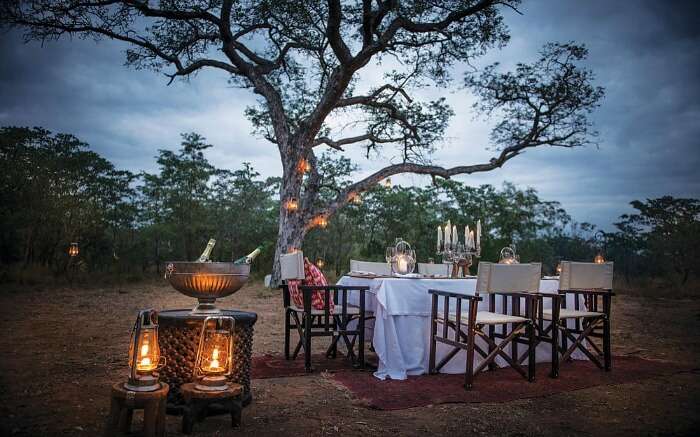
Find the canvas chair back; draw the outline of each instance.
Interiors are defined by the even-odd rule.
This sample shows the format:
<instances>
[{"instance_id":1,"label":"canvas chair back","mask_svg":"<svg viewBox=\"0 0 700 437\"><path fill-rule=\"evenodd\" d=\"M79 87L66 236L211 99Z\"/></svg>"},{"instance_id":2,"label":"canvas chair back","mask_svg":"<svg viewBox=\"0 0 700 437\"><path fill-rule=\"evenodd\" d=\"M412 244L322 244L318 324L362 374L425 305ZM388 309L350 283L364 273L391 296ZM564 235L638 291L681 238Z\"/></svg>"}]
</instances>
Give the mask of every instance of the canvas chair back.
<instances>
[{"instance_id":1,"label":"canvas chair back","mask_svg":"<svg viewBox=\"0 0 700 437\"><path fill-rule=\"evenodd\" d=\"M375 262L360 261L356 260L350 260L350 270L358 272L368 272L373 273L377 275L390 275L391 271L390 267L387 263Z\"/></svg>"},{"instance_id":2,"label":"canvas chair back","mask_svg":"<svg viewBox=\"0 0 700 437\"><path fill-rule=\"evenodd\" d=\"M608 262L600 264L593 263L564 261L560 263L562 269L560 274L559 287L560 290L578 290L597 289L612 290L613 284L613 262Z\"/></svg>"},{"instance_id":3,"label":"canvas chair back","mask_svg":"<svg viewBox=\"0 0 700 437\"><path fill-rule=\"evenodd\" d=\"M478 266L478 272L476 288L477 293L506 292L538 292L540 283L541 273L541 263L504 264L485 262L480 262Z\"/></svg>"},{"instance_id":4,"label":"canvas chair back","mask_svg":"<svg viewBox=\"0 0 700 437\"><path fill-rule=\"evenodd\" d=\"M450 270L452 266L447 264L441 263L436 264L434 263L418 263L418 273L425 275L434 275L449 276Z\"/></svg>"},{"instance_id":5,"label":"canvas chair back","mask_svg":"<svg viewBox=\"0 0 700 437\"><path fill-rule=\"evenodd\" d=\"M290 280L297 279L302 280L305 278L304 267L304 259L303 252L299 251L298 252L280 255L280 274L282 280Z\"/></svg>"}]
</instances>

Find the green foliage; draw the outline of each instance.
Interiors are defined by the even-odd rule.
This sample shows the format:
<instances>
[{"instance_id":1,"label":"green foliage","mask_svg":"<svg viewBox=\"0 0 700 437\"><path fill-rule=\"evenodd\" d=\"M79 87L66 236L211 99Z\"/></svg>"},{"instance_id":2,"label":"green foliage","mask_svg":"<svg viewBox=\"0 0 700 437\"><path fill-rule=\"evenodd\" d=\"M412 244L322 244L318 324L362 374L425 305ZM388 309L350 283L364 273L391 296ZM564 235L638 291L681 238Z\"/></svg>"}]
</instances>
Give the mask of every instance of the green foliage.
<instances>
[{"instance_id":1,"label":"green foliage","mask_svg":"<svg viewBox=\"0 0 700 437\"><path fill-rule=\"evenodd\" d=\"M263 253L253 266L258 275L270 272L278 228L280 178L262 179L248 162L237 170L218 169L206 159L205 152L211 146L197 133L184 134L179 150L159 150L157 173L136 175L116 169L75 137L36 129L8 127L0 129L0 260L4 270L45 271L62 274L74 269L123 274L130 277L147 272L161 272L165 260L196 259L210 237L217 240L213 260L233 260L263 244ZM376 186L362 195L360 203L350 202L331 217L327 229L313 229L306 237L303 248L309 258L325 258L328 272L337 275L347 271L350 259L383 261L385 249L399 236L412 243L421 262L436 258L436 228L449 220L460 226L483 220L482 260L497 260L500 249L507 245L515 245L522 261L542 261L544 273L553 273L560 259L590 261L601 248L624 277L663 277L682 284L699 271L700 200L667 197L630 202L639 213L621 216L616 232L607 233L602 241L595 240L596 226L574 222L558 202L542 200L533 188L521 189L509 183L472 187L456 181L439 179L427 187ZM324 154L317 162L320 190L319 202L326 202L348 187L352 175L357 169L348 158L334 152ZM80 256L70 262L66 250L70 242L80 242Z\"/></svg>"}]
</instances>

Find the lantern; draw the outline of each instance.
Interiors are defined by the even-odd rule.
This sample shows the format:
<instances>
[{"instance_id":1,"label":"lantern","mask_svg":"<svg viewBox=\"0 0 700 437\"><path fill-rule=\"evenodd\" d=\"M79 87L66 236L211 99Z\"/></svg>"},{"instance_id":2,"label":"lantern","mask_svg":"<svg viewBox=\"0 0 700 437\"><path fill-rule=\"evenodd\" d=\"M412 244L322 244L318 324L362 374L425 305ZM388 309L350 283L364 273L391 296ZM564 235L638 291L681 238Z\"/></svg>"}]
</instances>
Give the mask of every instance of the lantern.
<instances>
[{"instance_id":1,"label":"lantern","mask_svg":"<svg viewBox=\"0 0 700 437\"><path fill-rule=\"evenodd\" d=\"M194 370L194 378L197 389L207 391L221 391L228 389L227 378L232 372L233 333L235 320L229 316L206 317L203 323Z\"/></svg>"},{"instance_id":2,"label":"lantern","mask_svg":"<svg viewBox=\"0 0 700 437\"><path fill-rule=\"evenodd\" d=\"M318 258L315 263L316 265L319 269L323 269L325 266L325 260L322 258Z\"/></svg>"},{"instance_id":3,"label":"lantern","mask_svg":"<svg viewBox=\"0 0 700 437\"><path fill-rule=\"evenodd\" d=\"M79 253L79 244L76 242L72 242L69 247L68 249L68 253L70 257L76 257Z\"/></svg>"},{"instance_id":4,"label":"lantern","mask_svg":"<svg viewBox=\"0 0 700 437\"><path fill-rule=\"evenodd\" d=\"M316 225L322 228L326 228L328 225L328 221L326 216L322 215L316 219Z\"/></svg>"},{"instance_id":5,"label":"lantern","mask_svg":"<svg viewBox=\"0 0 700 437\"><path fill-rule=\"evenodd\" d=\"M605 243L605 233L601 231L597 231L594 237L595 243L597 247L597 253L593 261L597 264L601 264L605 263L604 253Z\"/></svg>"},{"instance_id":6,"label":"lantern","mask_svg":"<svg viewBox=\"0 0 700 437\"><path fill-rule=\"evenodd\" d=\"M311 165L308 160L302 158L298 163L297 168L298 171L303 174L311 171Z\"/></svg>"},{"instance_id":7,"label":"lantern","mask_svg":"<svg viewBox=\"0 0 700 437\"><path fill-rule=\"evenodd\" d=\"M392 188L392 183L391 178L386 178L383 182L383 186L388 189Z\"/></svg>"},{"instance_id":8,"label":"lantern","mask_svg":"<svg viewBox=\"0 0 700 437\"><path fill-rule=\"evenodd\" d=\"M136 391L153 391L161 388L156 372L159 369L165 364L165 357L161 357L158 342L158 335L157 312L153 310L142 310L139 315L132 330L130 343L129 356L129 367L130 371L129 380L124 386L127 390Z\"/></svg>"},{"instance_id":9,"label":"lantern","mask_svg":"<svg viewBox=\"0 0 700 437\"><path fill-rule=\"evenodd\" d=\"M561 276L562 268L561 263L558 263L556 267L556 271L557 275Z\"/></svg>"},{"instance_id":10,"label":"lantern","mask_svg":"<svg viewBox=\"0 0 700 437\"><path fill-rule=\"evenodd\" d=\"M363 203L361 195L358 193L352 193L349 195L349 199L350 203L357 205L361 205Z\"/></svg>"},{"instance_id":11,"label":"lantern","mask_svg":"<svg viewBox=\"0 0 700 437\"><path fill-rule=\"evenodd\" d=\"M508 245L501 250L500 255L499 263L504 264L515 264L519 263L518 256L513 248Z\"/></svg>"},{"instance_id":12,"label":"lantern","mask_svg":"<svg viewBox=\"0 0 700 437\"><path fill-rule=\"evenodd\" d=\"M290 212L294 212L298 210L299 206L298 200L294 197L292 197L287 200L284 205L286 210Z\"/></svg>"},{"instance_id":13,"label":"lantern","mask_svg":"<svg viewBox=\"0 0 700 437\"><path fill-rule=\"evenodd\" d=\"M416 255L415 250L411 249L410 244L400 238L397 238L395 246L391 252L390 264L392 273L396 273L404 275L414 272L416 261Z\"/></svg>"}]
</instances>

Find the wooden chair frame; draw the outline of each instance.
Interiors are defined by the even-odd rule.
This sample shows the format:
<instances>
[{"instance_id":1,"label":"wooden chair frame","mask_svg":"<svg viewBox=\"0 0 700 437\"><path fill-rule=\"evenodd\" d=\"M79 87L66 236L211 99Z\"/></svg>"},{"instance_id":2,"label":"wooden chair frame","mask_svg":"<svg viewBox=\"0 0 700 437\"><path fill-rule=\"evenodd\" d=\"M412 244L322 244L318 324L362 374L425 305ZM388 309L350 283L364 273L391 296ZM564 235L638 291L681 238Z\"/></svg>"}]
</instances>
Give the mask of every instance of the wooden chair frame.
<instances>
[{"instance_id":1,"label":"wooden chair frame","mask_svg":"<svg viewBox=\"0 0 700 437\"><path fill-rule=\"evenodd\" d=\"M366 298L365 293L369 290L369 286L341 286L337 285L315 286L300 286L299 288L303 295L304 307L301 312L292 307L290 294L287 286L285 282L281 286L285 308L284 347L285 360L296 359L301 349L304 348L305 368L306 372L312 372L311 359L311 337L332 337L332 341L326 352L326 357L333 358L337 356L337 343L342 339L347 349L348 357L356 368L365 369L364 349L365 345L365 327L366 323L365 306ZM312 293L316 291L321 291L325 294L324 298L325 306L322 314L312 314ZM348 314L347 291L359 291L359 314ZM290 334L293 329L297 330L299 339L293 353L290 354ZM336 307L334 313L330 311L331 294ZM357 329L349 329L348 325L357 319ZM358 342L358 350L356 355L353 349Z\"/></svg>"},{"instance_id":2,"label":"wooden chair frame","mask_svg":"<svg viewBox=\"0 0 700 437\"><path fill-rule=\"evenodd\" d=\"M552 314L549 326L545 328L543 313L541 304L538 320L538 341L550 343L552 347L552 367L550 376L554 378L559 377L560 362L571 360L571 354L578 348L598 367L602 370L608 371L612 370L611 335L610 317L611 313L611 299L614 294L611 289L568 289L559 291L554 295L539 295L552 299ZM560 314L561 309L567 309L566 295L574 294L574 311L582 310L602 313L594 316L573 318L574 322L574 328L567 327L569 318L561 319ZM602 339L602 349L591 339L595 338ZM589 339L588 345L595 351L596 355L587 348L584 342ZM580 297L583 296L584 308L581 308ZM599 361L602 356L603 362Z\"/></svg>"},{"instance_id":3,"label":"wooden chair frame","mask_svg":"<svg viewBox=\"0 0 700 437\"><path fill-rule=\"evenodd\" d=\"M431 321L431 337L429 367L429 373L435 374L461 350L466 350L467 354L464 389L471 389L476 376L487 367L491 370L496 368L495 359L500 355L514 370L530 382L535 380L535 320L537 297L534 293L522 292L489 292L489 312L495 313L496 296L500 295L503 300L503 312L507 313L507 298L511 298L512 315L524 317L528 320L522 322L499 324L503 327L500 333L495 330L496 324L477 324L478 303L483 299L478 295L473 296L438 290L430 289L429 292L432 296ZM436 365L436 346L437 342L453 346L452 350ZM438 297L444 297L442 327L442 335L438 335ZM467 300L468 316L465 333L462 321L462 300ZM450 298L456 299L455 321L450 320ZM475 341L477 335L488 344L488 351L484 351ZM528 348L522 358L518 356L518 344L525 344ZM474 351L485 359L474 369ZM525 299L525 315L520 315L520 300ZM525 359L529 360L527 372L523 369L522 364ZM452 340L448 336L448 328L452 328L454 332ZM511 344L511 357L503 350ZM488 326L488 331L484 333L483 326ZM498 344L495 339L502 339ZM511 325L510 332L507 325ZM523 334L527 339L523 340Z\"/></svg>"}]
</instances>

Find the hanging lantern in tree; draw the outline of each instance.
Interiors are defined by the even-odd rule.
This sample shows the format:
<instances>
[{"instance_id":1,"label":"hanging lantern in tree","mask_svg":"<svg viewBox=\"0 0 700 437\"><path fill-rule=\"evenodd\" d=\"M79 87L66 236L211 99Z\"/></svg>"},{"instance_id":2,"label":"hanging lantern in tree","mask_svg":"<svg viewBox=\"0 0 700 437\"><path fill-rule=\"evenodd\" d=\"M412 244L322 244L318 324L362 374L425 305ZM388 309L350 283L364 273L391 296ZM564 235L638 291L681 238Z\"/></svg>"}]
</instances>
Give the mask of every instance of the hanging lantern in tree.
<instances>
[{"instance_id":1,"label":"hanging lantern in tree","mask_svg":"<svg viewBox=\"0 0 700 437\"><path fill-rule=\"evenodd\" d=\"M79 244L76 242L71 242L68 249L68 253L70 257L74 257L78 256L79 252Z\"/></svg>"},{"instance_id":2,"label":"hanging lantern in tree","mask_svg":"<svg viewBox=\"0 0 700 437\"><path fill-rule=\"evenodd\" d=\"M390 264L392 273L396 273L404 275L411 273L414 271L416 263L416 255L415 250L412 249L409 243L398 237L390 260Z\"/></svg>"},{"instance_id":3,"label":"hanging lantern in tree","mask_svg":"<svg viewBox=\"0 0 700 437\"><path fill-rule=\"evenodd\" d=\"M294 197L292 197L287 200L284 205L286 210L289 212L294 212L298 210L299 206L298 200Z\"/></svg>"},{"instance_id":4,"label":"hanging lantern in tree","mask_svg":"<svg viewBox=\"0 0 700 437\"><path fill-rule=\"evenodd\" d=\"M194 370L194 378L197 389L207 391L219 391L228 389L227 378L232 372L233 333L235 320L229 316L206 317L203 323Z\"/></svg>"},{"instance_id":5,"label":"hanging lantern in tree","mask_svg":"<svg viewBox=\"0 0 700 437\"><path fill-rule=\"evenodd\" d=\"M350 193L349 196L349 202L356 205L361 205L363 202L361 195L358 193Z\"/></svg>"},{"instance_id":6,"label":"hanging lantern in tree","mask_svg":"<svg viewBox=\"0 0 700 437\"><path fill-rule=\"evenodd\" d=\"M139 313L131 334L129 354L129 365L130 373L128 382L124 385L127 390L136 391L154 391L160 388L161 384L158 381L157 371L165 365L165 358L160 355L158 339L158 333L157 312L153 310L144 310Z\"/></svg>"},{"instance_id":7,"label":"hanging lantern in tree","mask_svg":"<svg viewBox=\"0 0 700 437\"><path fill-rule=\"evenodd\" d=\"M316 225L320 227L321 228L326 228L328 225L328 220L326 216L324 215L320 215L316 220Z\"/></svg>"},{"instance_id":8,"label":"hanging lantern in tree","mask_svg":"<svg viewBox=\"0 0 700 437\"><path fill-rule=\"evenodd\" d=\"M515 264L519 263L517 253L516 255L515 249L509 246L506 246L501 250L500 255L499 263L504 264Z\"/></svg>"},{"instance_id":9,"label":"hanging lantern in tree","mask_svg":"<svg viewBox=\"0 0 700 437\"><path fill-rule=\"evenodd\" d=\"M311 165L309 161L305 159L302 158L298 163L297 168L298 171L303 174L303 173L307 173L311 171Z\"/></svg>"}]
</instances>

